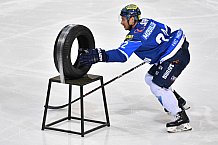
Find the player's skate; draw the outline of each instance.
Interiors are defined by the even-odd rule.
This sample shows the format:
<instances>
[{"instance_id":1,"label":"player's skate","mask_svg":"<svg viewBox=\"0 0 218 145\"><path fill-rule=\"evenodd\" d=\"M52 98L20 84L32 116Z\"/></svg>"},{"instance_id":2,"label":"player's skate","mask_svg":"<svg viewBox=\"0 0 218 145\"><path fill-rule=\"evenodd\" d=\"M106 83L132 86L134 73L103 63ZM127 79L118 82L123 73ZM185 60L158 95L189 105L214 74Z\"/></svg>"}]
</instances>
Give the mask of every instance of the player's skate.
<instances>
[{"instance_id":1,"label":"player's skate","mask_svg":"<svg viewBox=\"0 0 218 145\"><path fill-rule=\"evenodd\" d=\"M183 131L187 131L192 130L192 128L189 123L190 122L188 116L187 116L185 111L184 110L182 111L177 113L175 121L167 123L166 125L167 129L167 132L172 133Z\"/></svg>"}]
</instances>

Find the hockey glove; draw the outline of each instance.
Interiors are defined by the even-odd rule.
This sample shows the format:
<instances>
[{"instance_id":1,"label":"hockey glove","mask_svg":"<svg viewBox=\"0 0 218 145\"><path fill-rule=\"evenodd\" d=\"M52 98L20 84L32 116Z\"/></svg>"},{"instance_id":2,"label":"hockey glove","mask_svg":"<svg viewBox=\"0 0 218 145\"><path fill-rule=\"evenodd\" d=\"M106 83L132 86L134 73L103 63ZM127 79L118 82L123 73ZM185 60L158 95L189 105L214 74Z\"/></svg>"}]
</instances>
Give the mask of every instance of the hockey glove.
<instances>
[{"instance_id":1,"label":"hockey glove","mask_svg":"<svg viewBox=\"0 0 218 145\"><path fill-rule=\"evenodd\" d=\"M107 56L105 52L105 50L99 48L91 49L86 49L80 48L79 51L80 54L79 59L80 65L89 65L89 66L98 62L106 62L107 60Z\"/></svg>"}]
</instances>

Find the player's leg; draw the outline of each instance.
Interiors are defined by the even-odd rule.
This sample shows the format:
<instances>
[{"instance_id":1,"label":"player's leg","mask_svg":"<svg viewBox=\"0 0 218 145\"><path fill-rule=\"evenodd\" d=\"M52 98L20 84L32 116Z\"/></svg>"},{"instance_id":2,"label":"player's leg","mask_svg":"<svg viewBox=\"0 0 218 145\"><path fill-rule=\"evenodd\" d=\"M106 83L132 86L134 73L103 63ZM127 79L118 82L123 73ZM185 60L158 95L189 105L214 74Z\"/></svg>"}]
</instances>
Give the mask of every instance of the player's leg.
<instances>
[{"instance_id":1,"label":"player's leg","mask_svg":"<svg viewBox=\"0 0 218 145\"><path fill-rule=\"evenodd\" d=\"M155 95L163 107L167 109L172 115L176 115L179 112L183 110L178 106L178 101L174 95L171 89L167 89L159 86L156 84L152 82L151 81L150 88L151 92Z\"/></svg>"},{"instance_id":2,"label":"player's leg","mask_svg":"<svg viewBox=\"0 0 218 145\"><path fill-rule=\"evenodd\" d=\"M191 108L189 107L191 106L187 105L186 100L179 95L175 90L172 90L176 98L177 98L179 107L183 110L187 110ZM166 109L165 107L164 110L164 111L168 113L170 111L166 110Z\"/></svg>"},{"instance_id":3,"label":"player's leg","mask_svg":"<svg viewBox=\"0 0 218 145\"><path fill-rule=\"evenodd\" d=\"M153 65L148 72L145 77L145 82L150 86L152 84L153 76L157 75L159 72L159 71L158 67L162 68L162 66L157 65ZM175 96L178 101L178 104L181 109L185 110L190 108L191 107L187 107L185 99L183 99L174 89L173 92ZM170 112L165 108L164 108L165 112Z\"/></svg>"},{"instance_id":4,"label":"player's leg","mask_svg":"<svg viewBox=\"0 0 218 145\"><path fill-rule=\"evenodd\" d=\"M190 109L190 106L187 105L186 100L179 95L174 89L173 92L176 97L177 98L179 107L183 110L187 110Z\"/></svg>"},{"instance_id":5,"label":"player's leg","mask_svg":"<svg viewBox=\"0 0 218 145\"><path fill-rule=\"evenodd\" d=\"M150 80L154 77L148 74L146 76L146 81L149 85L152 92L157 97L159 101L165 109L166 107L171 113L171 114L175 116L175 121L168 123L167 124L167 131L170 132L174 132L190 130L192 129L190 125L189 124L189 119L185 112L178 106L178 102L171 89L167 89L159 86L155 84L151 81Z\"/></svg>"},{"instance_id":6,"label":"player's leg","mask_svg":"<svg viewBox=\"0 0 218 145\"><path fill-rule=\"evenodd\" d=\"M182 47L176 54L176 55L171 58L168 60L163 62L158 68L162 68L159 71L158 75L155 75L153 78L152 82L158 86L162 88L166 88L166 90L172 92L172 94L174 94L170 87L188 64L190 60L190 56L187 47L188 49L188 44L189 43L185 42ZM191 130L192 128L189 123L189 119L185 111L185 110L178 111L178 108L176 115L175 114L176 111L173 111L171 107L167 108L167 105L165 105L165 108L175 116L175 120L166 124L167 130L169 132L175 132L182 131ZM171 97L168 92L168 97L169 98L165 97L160 96L164 99L166 99L165 102L171 105L173 105L168 102L171 100ZM163 94L161 95L167 94L166 92L162 91ZM172 104L175 106L176 104L177 103Z\"/></svg>"},{"instance_id":7,"label":"player's leg","mask_svg":"<svg viewBox=\"0 0 218 145\"><path fill-rule=\"evenodd\" d=\"M153 81L150 85L150 88L153 94L156 96L163 106L167 110L174 116L175 116L175 121L170 122L166 124L167 130L169 132L174 132L190 130L192 129L189 123L189 119L187 115L186 114L185 110L183 110L179 107L178 102L172 90L168 88L167 88L172 82L168 80L167 81L162 79L162 77L160 78L162 72L160 72L160 76L155 76L153 77ZM164 66L163 68L165 68Z\"/></svg>"},{"instance_id":8,"label":"player's leg","mask_svg":"<svg viewBox=\"0 0 218 145\"><path fill-rule=\"evenodd\" d=\"M147 74L145 78L146 83L149 85L152 92L158 99L160 103L161 103L163 107L170 111L173 115L177 116L176 120L167 124L167 131L170 132L176 132L182 130L190 130L192 129L189 124L189 120L184 110L183 112L182 109L178 107L178 102L171 89L167 89L160 87L152 82L153 76L152 76L149 74ZM179 124L178 122L179 121L183 124ZM181 126L183 127L180 127Z\"/></svg>"},{"instance_id":9,"label":"player's leg","mask_svg":"<svg viewBox=\"0 0 218 145\"><path fill-rule=\"evenodd\" d=\"M185 112L186 111L179 108L178 102L173 92L170 88L170 87L181 73L187 65L189 63L190 57L187 47L184 48L179 50L175 56L168 60L156 66L155 65L156 70L157 71L153 72L153 77L151 82L151 76L147 75L146 83L149 85L152 92L158 99L160 101L164 108L166 108L171 114L176 116L176 117L175 121L170 122L166 124L167 130L169 132L175 132L179 131L190 130L192 129L190 125L189 124L189 119Z\"/></svg>"}]
</instances>

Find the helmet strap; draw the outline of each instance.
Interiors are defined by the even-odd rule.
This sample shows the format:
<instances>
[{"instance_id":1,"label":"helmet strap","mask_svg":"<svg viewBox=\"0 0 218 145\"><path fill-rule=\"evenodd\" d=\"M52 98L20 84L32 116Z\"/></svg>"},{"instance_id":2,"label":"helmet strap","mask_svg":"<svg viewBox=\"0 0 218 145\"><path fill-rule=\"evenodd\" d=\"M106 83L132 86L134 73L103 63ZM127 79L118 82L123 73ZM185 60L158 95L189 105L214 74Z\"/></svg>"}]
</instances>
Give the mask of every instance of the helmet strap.
<instances>
[{"instance_id":1,"label":"helmet strap","mask_svg":"<svg viewBox=\"0 0 218 145\"><path fill-rule=\"evenodd\" d=\"M131 26L128 19L129 31L132 30L132 24Z\"/></svg>"},{"instance_id":2,"label":"helmet strap","mask_svg":"<svg viewBox=\"0 0 218 145\"><path fill-rule=\"evenodd\" d=\"M134 19L134 24L132 25L131 26L129 22L130 18L128 21L128 25L130 26L129 30L132 30L132 27L135 25L136 21Z\"/></svg>"}]
</instances>

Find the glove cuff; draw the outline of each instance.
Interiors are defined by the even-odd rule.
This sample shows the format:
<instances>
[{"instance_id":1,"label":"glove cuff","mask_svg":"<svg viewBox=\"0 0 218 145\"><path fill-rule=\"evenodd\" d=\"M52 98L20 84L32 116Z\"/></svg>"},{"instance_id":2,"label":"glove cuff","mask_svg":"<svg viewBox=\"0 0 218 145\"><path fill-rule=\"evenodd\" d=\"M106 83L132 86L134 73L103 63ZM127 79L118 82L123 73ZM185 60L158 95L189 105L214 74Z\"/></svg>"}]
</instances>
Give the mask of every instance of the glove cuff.
<instances>
[{"instance_id":1,"label":"glove cuff","mask_svg":"<svg viewBox=\"0 0 218 145\"><path fill-rule=\"evenodd\" d=\"M102 62L107 62L108 58L108 56L105 51L106 50L100 49L102 48L97 48L98 53L99 57L99 61Z\"/></svg>"}]
</instances>

